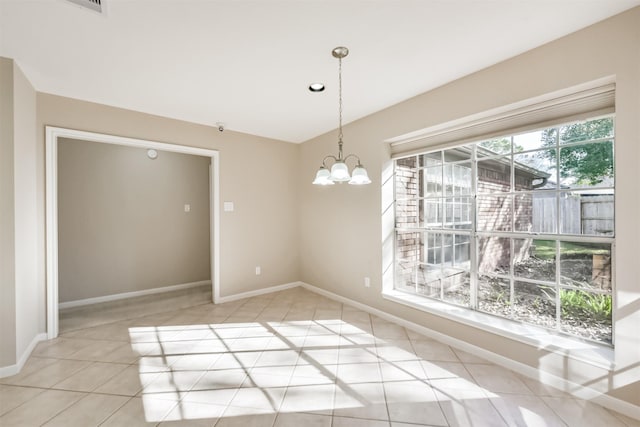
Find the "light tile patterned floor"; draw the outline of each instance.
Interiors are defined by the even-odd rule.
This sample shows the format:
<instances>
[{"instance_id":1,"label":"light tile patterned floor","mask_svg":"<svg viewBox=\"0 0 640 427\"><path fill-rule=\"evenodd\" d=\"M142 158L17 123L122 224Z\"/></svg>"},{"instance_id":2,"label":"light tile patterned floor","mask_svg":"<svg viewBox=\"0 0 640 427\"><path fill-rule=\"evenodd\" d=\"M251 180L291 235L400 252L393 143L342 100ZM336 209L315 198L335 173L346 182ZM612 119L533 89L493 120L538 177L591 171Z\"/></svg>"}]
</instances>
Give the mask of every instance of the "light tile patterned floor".
<instances>
[{"instance_id":1,"label":"light tile patterned floor","mask_svg":"<svg viewBox=\"0 0 640 427\"><path fill-rule=\"evenodd\" d=\"M208 290L194 290L64 311L60 321L65 331L58 339L40 343L20 374L0 380L0 426L203 426L404 427L420 425L439 426L638 426L636 421L561 392L366 313L299 288L286 291L220 305L210 304Z\"/></svg>"}]
</instances>

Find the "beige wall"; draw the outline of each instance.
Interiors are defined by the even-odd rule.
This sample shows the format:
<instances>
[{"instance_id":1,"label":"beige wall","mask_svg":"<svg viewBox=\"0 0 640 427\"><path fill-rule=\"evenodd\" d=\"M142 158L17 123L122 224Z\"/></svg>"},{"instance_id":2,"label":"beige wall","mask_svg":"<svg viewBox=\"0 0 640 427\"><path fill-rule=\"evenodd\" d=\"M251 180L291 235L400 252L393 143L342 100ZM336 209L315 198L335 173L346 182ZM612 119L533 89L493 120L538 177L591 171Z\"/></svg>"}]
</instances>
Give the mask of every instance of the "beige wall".
<instances>
[{"instance_id":1,"label":"beige wall","mask_svg":"<svg viewBox=\"0 0 640 427\"><path fill-rule=\"evenodd\" d=\"M146 149L60 138L58 146L58 229L59 301L65 302L206 280L211 278L210 260L209 173L210 158L162 151L154 161L148 158ZM190 204L190 212L184 212L184 204Z\"/></svg>"},{"instance_id":2,"label":"beige wall","mask_svg":"<svg viewBox=\"0 0 640 427\"><path fill-rule=\"evenodd\" d=\"M45 315L32 303L42 294L43 276L38 276L37 239L38 220L37 216L36 177L36 91L14 62L14 133L15 225L15 244L16 322L16 347L17 355L22 355L38 333L39 319Z\"/></svg>"},{"instance_id":3,"label":"beige wall","mask_svg":"<svg viewBox=\"0 0 640 427\"><path fill-rule=\"evenodd\" d=\"M0 368L17 364L37 335L40 321L45 315L34 302L42 296L43 282L38 282L36 179L36 141L35 136L36 92L17 65L10 59L0 58L0 162L0 263L0 335Z\"/></svg>"},{"instance_id":4,"label":"beige wall","mask_svg":"<svg viewBox=\"0 0 640 427\"><path fill-rule=\"evenodd\" d=\"M13 61L5 58L0 58L0 344L0 367L16 364L15 290L15 242L14 219L15 215L14 206L14 176L13 102Z\"/></svg>"},{"instance_id":5,"label":"beige wall","mask_svg":"<svg viewBox=\"0 0 640 427\"><path fill-rule=\"evenodd\" d=\"M39 157L44 159L44 129L47 125L217 150L220 154L220 201L234 201L235 212L220 212L220 269L221 297L296 281L299 277L297 226L296 163L299 147L289 143L228 131L220 132L215 128L47 94L37 93L37 120ZM254 268L260 264L263 274L256 277ZM39 193L43 194L44 180L39 182ZM44 223L44 209L40 209L40 221ZM42 171L44 166L42 161L38 166Z\"/></svg>"},{"instance_id":6,"label":"beige wall","mask_svg":"<svg viewBox=\"0 0 640 427\"><path fill-rule=\"evenodd\" d=\"M301 279L305 282L368 305L517 361L609 394L633 404L640 404L640 336L637 331L640 324L640 286L636 273L637 255L640 251L640 226L637 220L640 204L637 169L640 156L640 7L625 13L357 121L344 128L346 152L357 153L369 170L373 184L363 188L344 185L320 188L311 185L314 173L325 154L337 151L335 131L302 144L301 169L305 178L300 180L300 227ZM616 246L615 371L610 371L588 365L481 330L385 300L381 297L382 279L382 198L382 181L388 178L389 150L383 140L434 125L609 76L615 76L617 86L616 99ZM364 276L371 277L371 289L363 286Z\"/></svg>"}]
</instances>

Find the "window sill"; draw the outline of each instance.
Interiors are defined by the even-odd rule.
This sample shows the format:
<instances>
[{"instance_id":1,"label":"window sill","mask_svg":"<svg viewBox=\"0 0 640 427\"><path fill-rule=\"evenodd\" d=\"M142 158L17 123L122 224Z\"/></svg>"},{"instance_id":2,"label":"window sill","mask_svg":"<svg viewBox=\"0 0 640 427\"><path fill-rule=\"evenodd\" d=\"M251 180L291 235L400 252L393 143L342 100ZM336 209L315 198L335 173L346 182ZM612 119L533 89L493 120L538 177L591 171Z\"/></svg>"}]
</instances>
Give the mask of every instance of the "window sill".
<instances>
[{"instance_id":1,"label":"window sill","mask_svg":"<svg viewBox=\"0 0 640 427\"><path fill-rule=\"evenodd\" d=\"M557 335L542 328L530 327L525 324L511 321L487 314L458 307L437 301L395 290L382 292L383 298L401 304L483 330L526 344L578 361L611 371L614 369L614 349L608 346L583 341Z\"/></svg>"}]
</instances>

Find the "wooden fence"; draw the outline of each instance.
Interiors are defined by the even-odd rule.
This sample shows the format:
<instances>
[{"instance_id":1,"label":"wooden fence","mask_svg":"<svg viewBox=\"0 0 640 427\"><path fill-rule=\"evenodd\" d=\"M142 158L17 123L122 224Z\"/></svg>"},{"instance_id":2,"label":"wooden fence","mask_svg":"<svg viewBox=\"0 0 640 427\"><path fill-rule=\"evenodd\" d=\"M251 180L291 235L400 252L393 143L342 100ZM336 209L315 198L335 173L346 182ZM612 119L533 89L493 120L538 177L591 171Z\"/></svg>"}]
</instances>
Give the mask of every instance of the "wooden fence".
<instances>
[{"instance_id":1,"label":"wooden fence","mask_svg":"<svg viewBox=\"0 0 640 427\"><path fill-rule=\"evenodd\" d=\"M614 195L590 195L568 194L560 199L559 207L554 194L537 194L533 197L532 220L532 232L551 233L555 232L556 222L558 215L558 206L560 210L560 233L564 234L601 235L613 235L614 223Z\"/></svg>"}]
</instances>

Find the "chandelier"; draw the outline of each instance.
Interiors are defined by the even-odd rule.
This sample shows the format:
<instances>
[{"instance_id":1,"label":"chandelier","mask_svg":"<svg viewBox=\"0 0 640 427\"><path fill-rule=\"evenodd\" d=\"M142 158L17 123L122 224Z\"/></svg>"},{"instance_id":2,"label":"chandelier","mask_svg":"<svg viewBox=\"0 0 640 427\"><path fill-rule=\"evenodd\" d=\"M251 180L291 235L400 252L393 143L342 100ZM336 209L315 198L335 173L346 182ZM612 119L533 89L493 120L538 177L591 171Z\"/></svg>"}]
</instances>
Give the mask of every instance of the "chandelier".
<instances>
[{"instance_id":1,"label":"chandelier","mask_svg":"<svg viewBox=\"0 0 640 427\"><path fill-rule=\"evenodd\" d=\"M348 55L349 51L346 47L336 47L332 52L333 57L337 58L339 62L339 117L338 140L338 156L329 155L324 158L313 183L317 185L333 185L337 182L340 183L347 182L353 185L362 185L371 183L366 170L362 164L358 156L353 154L343 155L342 109L342 59ZM356 164L351 174L346 162L349 159L355 159ZM329 170L327 167L327 160L333 160L333 164Z\"/></svg>"}]
</instances>

